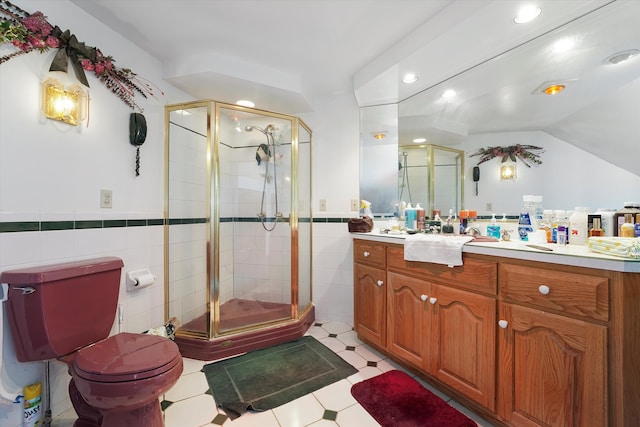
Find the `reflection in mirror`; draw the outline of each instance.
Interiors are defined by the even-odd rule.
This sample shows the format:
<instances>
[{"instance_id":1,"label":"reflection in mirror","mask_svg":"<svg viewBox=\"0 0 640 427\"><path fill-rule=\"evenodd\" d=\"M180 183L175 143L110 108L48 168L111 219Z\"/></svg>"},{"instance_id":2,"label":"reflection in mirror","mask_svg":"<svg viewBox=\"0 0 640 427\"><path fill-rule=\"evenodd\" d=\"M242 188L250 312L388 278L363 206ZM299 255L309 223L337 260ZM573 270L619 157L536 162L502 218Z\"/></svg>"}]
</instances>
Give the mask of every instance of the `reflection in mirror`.
<instances>
[{"instance_id":1,"label":"reflection in mirror","mask_svg":"<svg viewBox=\"0 0 640 427\"><path fill-rule=\"evenodd\" d=\"M499 182L499 159L481 164L482 174L478 196L473 189L474 183L468 179L465 205L485 215L519 212L524 193L544 195L544 208L572 210L577 206L620 208L629 197L628 189L640 186L640 164L633 153L637 152L637 136L640 132L637 101L640 97L640 53L640 33L636 30L640 12L640 1L615 1L505 53L475 66L399 103L397 116L378 119L382 122L397 118L398 147L409 145L414 138L423 137L430 144L456 148L470 154L483 147L529 144L544 147L543 164L528 168L518 161L518 179L510 182ZM565 84L565 90L554 95L544 94L543 89L553 83ZM573 50L557 51L558 42L573 41ZM472 158L463 174L468 175L478 159ZM442 97L448 89L455 89L456 97ZM378 166L374 171L386 176ZM388 112L394 112L392 106L385 106ZM418 190L412 183L412 193Z\"/></svg>"},{"instance_id":2,"label":"reflection in mirror","mask_svg":"<svg viewBox=\"0 0 640 427\"><path fill-rule=\"evenodd\" d=\"M398 201L408 203L415 207L417 203L424 207L427 217L434 217L434 209L446 215L450 209L457 213L462 207L462 203L464 191L464 151L431 145L404 145L400 147L398 166Z\"/></svg>"}]
</instances>

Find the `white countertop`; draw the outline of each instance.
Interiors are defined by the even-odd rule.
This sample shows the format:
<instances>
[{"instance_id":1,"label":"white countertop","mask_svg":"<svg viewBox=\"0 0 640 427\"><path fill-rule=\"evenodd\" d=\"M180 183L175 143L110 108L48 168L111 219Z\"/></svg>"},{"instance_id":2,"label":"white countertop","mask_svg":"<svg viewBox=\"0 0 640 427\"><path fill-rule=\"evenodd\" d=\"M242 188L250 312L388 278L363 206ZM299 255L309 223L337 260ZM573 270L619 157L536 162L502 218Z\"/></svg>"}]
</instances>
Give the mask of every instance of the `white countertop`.
<instances>
[{"instance_id":1,"label":"white countertop","mask_svg":"<svg viewBox=\"0 0 640 427\"><path fill-rule=\"evenodd\" d=\"M564 247L547 243L536 245L550 248L553 251L544 251L526 246L527 242L517 241L479 242L468 242L463 247L463 253L470 253L543 262L623 272L640 273L640 260L615 257L597 253L590 250L587 246L577 245L568 245ZM367 233L350 233L354 239L369 240L403 245L406 234L387 234L374 231Z\"/></svg>"}]
</instances>

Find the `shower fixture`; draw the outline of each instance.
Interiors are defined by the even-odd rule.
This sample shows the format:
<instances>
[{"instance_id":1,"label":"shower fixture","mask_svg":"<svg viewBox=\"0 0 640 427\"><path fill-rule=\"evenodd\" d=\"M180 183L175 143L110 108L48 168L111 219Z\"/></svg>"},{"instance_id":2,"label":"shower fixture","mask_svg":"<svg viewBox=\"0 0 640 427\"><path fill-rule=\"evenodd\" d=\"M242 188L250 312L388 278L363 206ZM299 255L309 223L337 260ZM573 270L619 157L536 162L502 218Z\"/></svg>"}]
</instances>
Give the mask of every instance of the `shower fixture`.
<instances>
[{"instance_id":1,"label":"shower fixture","mask_svg":"<svg viewBox=\"0 0 640 427\"><path fill-rule=\"evenodd\" d=\"M402 171L402 182L400 183L398 200L402 203L402 198L404 193L404 189L406 186L409 198L409 203L413 203L411 192L409 179L408 175L407 160L408 152L404 151L401 153L403 157L403 162L398 166Z\"/></svg>"},{"instance_id":2,"label":"shower fixture","mask_svg":"<svg viewBox=\"0 0 640 427\"><path fill-rule=\"evenodd\" d=\"M245 126L245 131L251 131L256 130L264 134L267 140L267 144L260 144L256 151L256 159L259 166L263 160L265 164L265 170L262 194L260 211L257 215L263 227L267 231L273 231L282 215L279 211L278 200L277 178L276 171L276 146L274 136L276 127L269 123L264 129L254 125L249 125ZM273 226L269 227L266 223L267 217L264 210L267 183L270 182L269 177L269 164L271 159L273 159L273 180L275 203L275 215L273 219Z\"/></svg>"}]
</instances>

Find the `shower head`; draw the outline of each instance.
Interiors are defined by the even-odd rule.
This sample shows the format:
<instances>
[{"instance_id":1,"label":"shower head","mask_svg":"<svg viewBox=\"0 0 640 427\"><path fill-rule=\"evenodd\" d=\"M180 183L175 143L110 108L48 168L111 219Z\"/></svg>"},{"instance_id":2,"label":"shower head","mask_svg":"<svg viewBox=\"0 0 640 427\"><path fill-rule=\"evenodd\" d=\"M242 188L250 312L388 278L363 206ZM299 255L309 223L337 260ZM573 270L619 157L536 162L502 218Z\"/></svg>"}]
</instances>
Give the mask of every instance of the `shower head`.
<instances>
[{"instance_id":1,"label":"shower head","mask_svg":"<svg viewBox=\"0 0 640 427\"><path fill-rule=\"evenodd\" d=\"M245 131L250 131L257 130L262 133L266 135L269 134L269 135L273 135L273 130L274 132L275 128L273 125L269 124L265 129L263 129L257 126L251 125L249 125L245 126Z\"/></svg>"}]
</instances>

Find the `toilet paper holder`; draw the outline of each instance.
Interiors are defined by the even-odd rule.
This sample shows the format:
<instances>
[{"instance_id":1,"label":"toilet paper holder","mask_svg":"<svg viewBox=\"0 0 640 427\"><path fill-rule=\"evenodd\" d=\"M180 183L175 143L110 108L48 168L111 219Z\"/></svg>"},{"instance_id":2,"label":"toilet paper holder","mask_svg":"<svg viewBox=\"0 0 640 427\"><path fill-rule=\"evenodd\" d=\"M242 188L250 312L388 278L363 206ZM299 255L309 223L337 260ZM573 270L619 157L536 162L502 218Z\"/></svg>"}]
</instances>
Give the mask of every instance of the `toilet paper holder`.
<instances>
[{"instance_id":1,"label":"toilet paper holder","mask_svg":"<svg viewBox=\"0 0 640 427\"><path fill-rule=\"evenodd\" d=\"M150 285L154 283L156 276L147 268L144 269L134 270L127 273L127 278L126 283L127 287L127 291L133 291Z\"/></svg>"}]
</instances>

